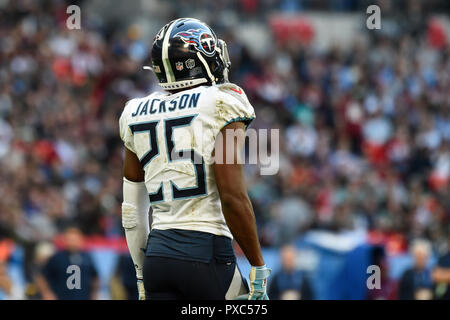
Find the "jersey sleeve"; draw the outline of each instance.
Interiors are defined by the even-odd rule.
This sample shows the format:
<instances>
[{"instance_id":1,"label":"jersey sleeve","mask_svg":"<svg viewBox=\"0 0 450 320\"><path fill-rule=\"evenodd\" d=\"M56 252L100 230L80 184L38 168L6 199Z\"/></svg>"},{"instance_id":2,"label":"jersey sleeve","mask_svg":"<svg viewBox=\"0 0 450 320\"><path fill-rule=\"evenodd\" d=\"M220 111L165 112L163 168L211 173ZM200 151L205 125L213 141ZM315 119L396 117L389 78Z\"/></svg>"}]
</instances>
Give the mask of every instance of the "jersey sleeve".
<instances>
[{"instance_id":1,"label":"jersey sleeve","mask_svg":"<svg viewBox=\"0 0 450 320\"><path fill-rule=\"evenodd\" d=\"M216 120L218 123L220 129L233 122L244 122L247 128L256 117L254 110L242 88L232 83L227 83L218 86L218 92L216 98Z\"/></svg>"},{"instance_id":2,"label":"jersey sleeve","mask_svg":"<svg viewBox=\"0 0 450 320\"><path fill-rule=\"evenodd\" d=\"M121 140L122 140L126 148L133 152L134 153L136 153L134 146L134 142L132 133L128 125L128 115L129 111L128 111L130 104L130 100L125 106L125 107L119 119L119 127Z\"/></svg>"}]
</instances>

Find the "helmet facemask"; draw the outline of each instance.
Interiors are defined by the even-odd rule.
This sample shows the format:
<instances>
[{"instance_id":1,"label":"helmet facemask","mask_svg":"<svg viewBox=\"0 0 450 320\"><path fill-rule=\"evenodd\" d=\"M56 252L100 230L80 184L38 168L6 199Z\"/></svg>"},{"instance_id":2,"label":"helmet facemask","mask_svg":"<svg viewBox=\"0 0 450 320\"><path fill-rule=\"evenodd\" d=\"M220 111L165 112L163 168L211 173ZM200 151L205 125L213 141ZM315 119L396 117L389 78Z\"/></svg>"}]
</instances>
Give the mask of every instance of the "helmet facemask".
<instances>
[{"instance_id":1,"label":"helmet facemask","mask_svg":"<svg viewBox=\"0 0 450 320\"><path fill-rule=\"evenodd\" d=\"M223 69L222 74L223 82L229 82L228 76L229 74L229 70L231 66L231 62L229 56L227 46L224 40L220 39L218 39L218 43L216 47L216 51L218 51L220 60L221 60L223 67L222 66Z\"/></svg>"}]
</instances>

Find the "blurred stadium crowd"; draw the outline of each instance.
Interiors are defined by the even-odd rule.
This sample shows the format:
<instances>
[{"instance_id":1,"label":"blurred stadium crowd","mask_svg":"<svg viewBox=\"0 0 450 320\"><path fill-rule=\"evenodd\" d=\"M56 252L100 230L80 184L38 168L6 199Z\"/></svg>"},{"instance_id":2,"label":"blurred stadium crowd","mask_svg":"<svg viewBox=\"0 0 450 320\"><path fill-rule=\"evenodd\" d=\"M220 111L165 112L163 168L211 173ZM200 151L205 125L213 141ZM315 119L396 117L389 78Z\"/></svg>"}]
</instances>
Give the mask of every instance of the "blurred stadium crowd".
<instances>
[{"instance_id":1,"label":"blurred stadium crowd","mask_svg":"<svg viewBox=\"0 0 450 320\"><path fill-rule=\"evenodd\" d=\"M195 16L196 8L207 8L211 14L205 19L228 44L232 63L231 80L244 88L258 115L252 128L280 128L280 172L275 176L261 176L256 165L245 168L263 247L280 247L310 229L324 229L334 232L356 229L367 230L371 241L390 245L389 250L406 250L411 239L420 238L429 240L438 256L448 250L450 206L450 61L448 36L428 14L447 7L440 2L404 1L379 1L387 28L378 32L364 30L367 41L354 41L351 46L332 45L324 51L310 45L315 31L307 25L288 32L281 26L264 22L270 12L300 12L310 10L353 12L358 10L364 13L368 3L354 1L237 0L233 1L195 1L191 4L166 1L164 15L157 17L161 25L180 15ZM66 5L79 4L83 9L84 1L2 1L0 7L0 265L7 266L11 245L24 247L26 283L33 283L40 255L53 251L42 245L54 240L66 227L76 225L88 238L94 236L113 239L123 236L120 215L123 147L118 134L118 118L126 101L132 97L143 96L157 89L155 78L141 68L147 61L152 38L143 38L138 29L115 21L105 22L98 16L82 19L82 30L66 29ZM271 34L271 47L263 54L254 54L242 40L219 23L227 17L215 18L234 7L238 19L252 19ZM4 272L0 270L0 291L7 287Z\"/></svg>"}]
</instances>

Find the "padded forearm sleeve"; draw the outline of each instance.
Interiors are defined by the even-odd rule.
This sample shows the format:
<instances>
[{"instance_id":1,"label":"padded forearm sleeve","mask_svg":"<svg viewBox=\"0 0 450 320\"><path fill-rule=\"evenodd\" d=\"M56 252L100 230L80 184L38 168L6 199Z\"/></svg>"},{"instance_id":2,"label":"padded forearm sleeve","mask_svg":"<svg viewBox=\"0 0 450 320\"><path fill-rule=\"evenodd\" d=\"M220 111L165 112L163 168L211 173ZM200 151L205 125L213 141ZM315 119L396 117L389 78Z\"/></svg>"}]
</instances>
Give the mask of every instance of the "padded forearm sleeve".
<instances>
[{"instance_id":1,"label":"padded forearm sleeve","mask_svg":"<svg viewBox=\"0 0 450 320\"><path fill-rule=\"evenodd\" d=\"M149 231L149 225L148 216L150 205L148 194L144 182L133 182L123 178L123 193L122 214L122 225L125 230L126 240L136 271L136 275L139 280L143 278L142 272L145 254L143 250L145 248Z\"/></svg>"}]
</instances>

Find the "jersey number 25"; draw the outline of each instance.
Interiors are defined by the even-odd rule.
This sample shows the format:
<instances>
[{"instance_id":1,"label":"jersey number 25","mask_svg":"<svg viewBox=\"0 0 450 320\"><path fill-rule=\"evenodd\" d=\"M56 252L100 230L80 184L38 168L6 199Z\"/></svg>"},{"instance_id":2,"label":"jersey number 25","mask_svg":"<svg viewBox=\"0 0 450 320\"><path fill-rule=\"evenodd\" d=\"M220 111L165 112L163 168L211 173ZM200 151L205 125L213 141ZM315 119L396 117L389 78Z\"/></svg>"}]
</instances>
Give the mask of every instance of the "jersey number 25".
<instances>
[{"instance_id":1,"label":"jersey number 25","mask_svg":"<svg viewBox=\"0 0 450 320\"><path fill-rule=\"evenodd\" d=\"M203 158L192 149L186 150L176 150L174 145L173 136L173 130L178 127L190 125L196 115L182 117L164 120L164 127L166 147L169 162L176 161L191 161L195 167L197 186L185 188L178 188L174 182L170 181L171 185L173 200L191 198L201 196L206 194L206 176ZM149 135L150 146L150 150L139 159L141 164L144 169L149 165L153 158L159 154L159 150L156 127L161 120L133 124L129 126L132 134L143 133ZM160 186L156 192L149 194L151 203L159 202L164 200L163 191L163 183L161 182ZM193 161L199 159L201 161Z\"/></svg>"}]
</instances>

